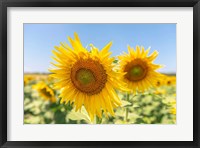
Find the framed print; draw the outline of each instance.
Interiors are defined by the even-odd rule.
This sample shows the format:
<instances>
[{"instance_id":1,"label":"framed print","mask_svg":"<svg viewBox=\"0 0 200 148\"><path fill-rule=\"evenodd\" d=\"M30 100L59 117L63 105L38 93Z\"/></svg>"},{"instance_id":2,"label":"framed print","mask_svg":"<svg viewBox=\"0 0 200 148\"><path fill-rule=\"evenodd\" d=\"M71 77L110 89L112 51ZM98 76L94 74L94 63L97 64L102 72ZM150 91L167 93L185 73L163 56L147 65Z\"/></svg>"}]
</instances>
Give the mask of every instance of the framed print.
<instances>
[{"instance_id":1,"label":"framed print","mask_svg":"<svg viewBox=\"0 0 200 148\"><path fill-rule=\"evenodd\" d=\"M72 1L68 0L58 1L38 1L34 0L26 1L7 0L1 2L1 59L1 77L0 102L1 106L0 115L0 133L1 147L88 147L169 147L199 147L199 59L199 1L184 0L180 1L173 1L165 0L161 2L156 0L126 1L117 0L113 1Z\"/></svg>"}]
</instances>

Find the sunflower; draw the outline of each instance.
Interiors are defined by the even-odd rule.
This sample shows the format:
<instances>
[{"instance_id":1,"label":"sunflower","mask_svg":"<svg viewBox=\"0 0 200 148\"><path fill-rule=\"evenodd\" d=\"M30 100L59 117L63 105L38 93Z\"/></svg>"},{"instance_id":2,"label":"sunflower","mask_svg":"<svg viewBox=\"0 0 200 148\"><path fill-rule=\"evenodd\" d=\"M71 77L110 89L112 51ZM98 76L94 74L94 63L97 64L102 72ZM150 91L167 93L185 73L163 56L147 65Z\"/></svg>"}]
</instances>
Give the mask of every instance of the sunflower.
<instances>
[{"instance_id":1,"label":"sunflower","mask_svg":"<svg viewBox=\"0 0 200 148\"><path fill-rule=\"evenodd\" d=\"M157 80L155 85L158 87L162 86L164 83L164 81L160 79L161 80Z\"/></svg>"},{"instance_id":2,"label":"sunflower","mask_svg":"<svg viewBox=\"0 0 200 148\"><path fill-rule=\"evenodd\" d=\"M154 92L154 94L160 95L165 94L166 94L166 90L164 89L156 89Z\"/></svg>"},{"instance_id":3,"label":"sunflower","mask_svg":"<svg viewBox=\"0 0 200 148\"><path fill-rule=\"evenodd\" d=\"M170 109L170 113L176 115L176 108L175 107Z\"/></svg>"},{"instance_id":4,"label":"sunflower","mask_svg":"<svg viewBox=\"0 0 200 148\"><path fill-rule=\"evenodd\" d=\"M166 76L165 83L167 86L175 85L176 83L176 77L174 76Z\"/></svg>"},{"instance_id":5,"label":"sunflower","mask_svg":"<svg viewBox=\"0 0 200 148\"><path fill-rule=\"evenodd\" d=\"M155 71L160 68L161 68L161 65L159 65L153 64L153 62L156 58L158 56L158 52L156 51L154 51L149 57L148 54L150 49L145 50L144 47L142 47L136 46L136 51L132 48L129 45L128 47L128 53L129 54L125 53L117 58L119 58L120 69L121 73L125 72L126 73L123 77L124 81L127 83L128 87L128 88L132 89L133 94L134 93L139 92L143 92L150 87L155 86L157 82L162 80L162 75L159 73Z\"/></svg>"},{"instance_id":6,"label":"sunflower","mask_svg":"<svg viewBox=\"0 0 200 148\"><path fill-rule=\"evenodd\" d=\"M176 99L174 98L170 98L167 103L170 107L171 105L169 112L172 114L176 115Z\"/></svg>"},{"instance_id":7,"label":"sunflower","mask_svg":"<svg viewBox=\"0 0 200 148\"><path fill-rule=\"evenodd\" d=\"M24 75L24 86L28 84L30 81L34 80L34 77L30 75Z\"/></svg>"},{"instance_id":8,"label":"sunflower","mask_svg":"<svg viewBox=\"0 0 200 148\"><path fill-rule=\"evenodd\" d=\"M56 98L55 97L54 92L48 85L43 82L40 82L38 83L34 85L33 84L33 89L37 90L41 97L45 99L46 100L48 100L52 102L52 103L56 102Z\"/></svg>"},{"instance_id":9,"label":"sunflower","mask_svg":"<svg viewBox=\"0 0 200 148\"><path fill-rule=\"evenodd\" d=\"M61 103L73 103L76 111L80 110L83 105L84 105L92 121L96 115L100 118L102 118L102 113L103 111L107 117L108 114L114 116L114 112L113 109L121 105L121 102L116 92L116 88L117 89L125 90L123 88L123 82L120 78L121 73L114 71L114 67L113 62L115 59L110 57L111 53L109 50L112 44L111 42L106 45L102 50L100 50L92 45L90 51L83 47L79 38L75 32L75 38L74 40L69 37L67 37L72 46L72 48L65 43L61 43L61 46L54 48L58 50L53 50L54 57L52 58L58 63L51 63L56 67L49 70L52 72L51 76L58 79L59 81L55 83L55 89L62 90L60 95L61 99Z\"/></svg>"},{"instance_id":10,"label":"sunflower","mask_svg":"<svg viewBox=\"0 0 200 148\"><path fill-rule=\"evenodd\" d=\"M29 81L25 76L24 78L24 86L26 86L29 82Z\"/></svg>"}]
</instances>

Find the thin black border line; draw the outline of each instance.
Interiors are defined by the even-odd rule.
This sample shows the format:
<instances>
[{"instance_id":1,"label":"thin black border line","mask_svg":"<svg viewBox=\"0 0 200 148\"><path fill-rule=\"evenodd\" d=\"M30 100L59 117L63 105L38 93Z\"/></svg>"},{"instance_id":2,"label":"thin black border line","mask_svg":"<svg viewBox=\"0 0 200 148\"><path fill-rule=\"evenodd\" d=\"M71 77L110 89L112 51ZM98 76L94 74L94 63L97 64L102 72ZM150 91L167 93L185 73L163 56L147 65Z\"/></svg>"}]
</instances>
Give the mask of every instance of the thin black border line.
<instances>
[{"instance_id":1,"label":"thin black border line","mask_svg":"<svg viewBox=\"0 0 200 148\"><path fill-rule=\"evenodd\" d=\"M176 23L22 23L26 25L27 24L55 24L53 25L62 24L178 24Z\"/></svg>"},{"instance_id":2,"label":"thin black border line","mask_svg":"<svg viewBox=\"0 0 200 148\"><path fill-rule=\"evenodd\" d=\"M199 80L200 72L200 51L199 53L200 47L200 26L200 6L200 2L198 2L193 8L193 53L194 57L193 58L193 95L193 140L199 147L200 145L200 136L199 138L200 130L199 126L200 122L200 106L199 102L200 92L198 89L199 89L200 79ZM196 99L194 99L195 97ZM197 95L197 98L196 97Z\"/></svg>"},{"instance_id":3,"label":"thin black border line","mask_svg":"<svg viewBox=\"0 0 200 148\"><path fill-rule=\"evenodd\" d=\"M1 109L1 114L2 118L1 125L1 130L2 136L1 141L1 145L7 141L7 8L2 2L1 4L1 8L2 6L1 13L1 20L2 24L1 28L2 36L1 42L2 40L1 51L1 60L2 58L1 65L2 63L1 72L2 75L1 80L2 80L1 87L1 102L2 100Z\"/></svg>"},{"instance_id":4,"label":"thin black border line","mask_svg":"<svg viewBox=\"0 0 200 148\"><path fill-rule=\"evenodd\" d=\"M3 99L2 87L3 83L2 78L2 69L3 65L2 60L3 62L2 57L2 48L3 50L2 43L3 42L2 39L3 37L2 36L4 35L0 34L0 50L1 48L0 53L0 61L1 59L0 64L0 82L1 80L0 87L0 129L1 127L0 132L0 139L1 137L0 141L0 145L4 145L2 144L6 142L3 140L5 136L4 135L3 131L2 130L3 124L2 126L3 122L3 110L2 105L3 107L3 102L2 97ZM0 4L0 21L4 20L2 18L3 13L2 6L2 1ZM0 23L0 32L2 32L2 24L4 23Z\"/></svg>"},{"instance_id":5,"label":"thin black border line","mask_svg":"<svg viewBox=\"0 0 200 148\"><path fill-rule=\"evenodd\" d=\"M90 7L192 7L200 0L113 0L88 0L43 0L0 0L8 7L87 7L85 6Z\"/></svg>"},{"instance_id":6,"label":"thin black border line","mask_svg":"<svg viewBox=\"0 0 200 148\"><path fill-rule=\"evenodd\" d=\"M74 0L74 2L70 2L73 0L60 0L57 2L54 0L49 1L49 0L38 2L38 0L29 0L30 2L19 0L16 2L18 0L3 0L0 5L1 11L1 17L0 15L1 22L0 31L2 31L0 46L1 47L0 72L1 83L0 87L1 105L0 113L1 117L0 126L0 141L0 145L3 147L39 147L49 146L54 147L69 147L74 146L78 147L87 146L93 146L97 147L102 146L107 146L111 147L118 146L122 147L126 146L137 147L159 147L163 146L173 148L182 146L183 148L190 147L200 147L200 139L199 135L200 129L199 127L200 119L198 115L200 115L200 107L198 99L200 91L198 92L200 81L198 77L200 73L200 69L199 67L200 63L200 59L197 57L200 57L199 49L200 39L199 35L200 33L200 10L200 4L199 0L184 0L180 1L176 0L163 0L165 2L159 2L162 0L149 0L147 3L147 0L134 0L130 1L114 0L118 3L108 2L106 4L104 0L99 0L95 3L90 1L86 2L79 2L82 0ZM7 47L7 7L67 7L83 7L87 6L92 7L123 7L121 6L130 7L139 7L137 6L146 7L152 7L150 6L159 7L193 7L193 19L193 38L194 36L193 42L194 46L193 50L194 60L193 66L194 74L193 87L194 85L193 94L194 98L193 105L194 105L193 120L194 128L193 132L194 138L193 142L184 141L184 142L177 141L161 142L163 141L155 142L149 142L145 141L139 142L119 142L111 142L113 141L105 142L95 142L97 141L89 142L80 142L76 141L66 142L53 142L46 141L36 142L32 141L27 142L23 141L7 141L7 87L7 65Z\"/></svg>"}]
</instances>

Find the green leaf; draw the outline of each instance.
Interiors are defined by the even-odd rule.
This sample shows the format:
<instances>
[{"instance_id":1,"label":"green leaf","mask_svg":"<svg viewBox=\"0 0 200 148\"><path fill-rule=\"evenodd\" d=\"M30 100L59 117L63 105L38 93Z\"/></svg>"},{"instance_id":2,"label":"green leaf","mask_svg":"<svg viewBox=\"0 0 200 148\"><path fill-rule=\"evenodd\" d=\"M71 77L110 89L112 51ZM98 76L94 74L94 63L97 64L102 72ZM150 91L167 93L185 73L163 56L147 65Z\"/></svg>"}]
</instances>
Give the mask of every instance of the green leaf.
<instances>
[{"instance_id":1,"label":"green leaf","mask_svg":"<svg viewBox=\"0 0 200 148\"><path fill-rule=\"evenodd\" d=\"M114 60L113 63L118 63L118 60Z\"/></svg>"},{"instance_id":2,"label":"green leaf","mask_svg":"<svg viewBox=\"0 0 200 148\"><path fill-rule=\"evenodd\" d=\"M133 105L129 102L124 100L122 100L122 106L120 107L126 107L131 106Z\"/></svg>"},{"instance_id":3,"label":"green leaf","mask_svg":"<svg viewBox=\"0 0 200 148\"><path fill-rule=\"evenodd\" d=\"M85 111L79 112L75 112L75 110L73 110L67 115L68 119L73 120L83 120L87 123L91 124L91 123L90 119L88 115L83 112Z\"/></svg>"}]
</instances>

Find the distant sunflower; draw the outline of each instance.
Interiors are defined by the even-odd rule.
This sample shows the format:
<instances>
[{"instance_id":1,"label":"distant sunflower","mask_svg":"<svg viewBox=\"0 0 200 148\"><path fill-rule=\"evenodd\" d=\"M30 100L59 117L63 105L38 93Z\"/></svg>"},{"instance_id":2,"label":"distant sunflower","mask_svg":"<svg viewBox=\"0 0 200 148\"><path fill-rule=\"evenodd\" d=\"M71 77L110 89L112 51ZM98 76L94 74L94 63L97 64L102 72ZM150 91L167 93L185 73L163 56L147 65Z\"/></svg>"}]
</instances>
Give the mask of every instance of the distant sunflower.
<instances>
[{"instance_id":1,"label":"distant sunflower","mask_svg":"<svg viewBox=\"0 0 200 148\"><path fill-rule=\"evenodd\" d=\"M24 86L28 84L30 81L34 80L34 77L29 75L24 75Z\"/></svg>"},{"instance_id":2,"label":"distant sunflower","mask_svg":"<svg viewBox=\"0 0 200 148\"><path fill-rule=\"evenodd\" d=\"M89 51L83 47L79 38L75 32L75 38L74 40L69 37L68 39L72 46L72 48L65 43L61 43L61 46L54 48L58 51L53 50L54 57L53 58L58 64L52 63L57 68L49 70L52 72L51 76L58 79L60 81L55 84L55 88L62 90L60 95L61 99L61 103L65 102L66 103L70 102L74 102L75 107L76 111L81 109L82 105L84 105L92 121L96 114L100 119L102 116L102 109L105 114L109 113L114 117L114 113L113 109L121 105L121 102L115 90L116 89L123 89L122 83L124 82L120 81L120 77L121 73L117 73L117 72L113 70L114 66L113 63L115 59L110 57L111 53L109 50L112 44L111 42L109 43L100 51L92 45L91 51Z\"/></svg>"},{"instance_id":3,"label":"distant sunflower","mask_svg":"<svg viewBox=\"0 0 200 148\"><path fill-rule=\"evenodd\" d=\"M45 99L46 100L48 100L52 102L52 103L56 102L56 100L53 90L43 82L40 82L38 83L34 85L33 84L33 89L37 90L41 97Z\"/></svg>"},{"instance_id":4,"label":"distant sunflower","mask_svg":"<svg viewBox=\"0 0 200 148\"><path fill-rule=\"evenodd\" d=\"M169 86L177 84L176 83L176 77L174 76L166 76L165 80L165 84Z\"/></svg>"},{"instance_id":5,"label":"distant sunflower","mask_svg":"<svg viewBox=\"0 0 200 148\"><path fill-rule=\"evenodd\" d=\"M159 95L166 94L166 90L164 89L159 89L158 87L158 89L154 91L154 95L155 94Z\"/></svg>"},{"instance_id":6,"label":"distant sunflower","mask_svg":"<svg viewBox=\"0 0 200 148\"><path fill-rule=\"evenodd\" d=\"M28 79L24 77L24 86L26 86L28 84L29 80Z\"/></svg>"},{"instance_id":7,"label":"distant sunflower","mask_svg":"<svg viewBox=\"0 0 200 148\"><path fill-rule=\"evenodd\" d=\"M162 86L164 82L162 81L164 80L157 80L155 85L158 87Z\"/></svg>"},{"instance_id":8,"label":"distant sunflower","mask_svg":"<svg viewBox=\"0 0 200 148\"><path fill-rule=\"evenodd\" d=\"M139 46L136 47L136 51L132 48L129 45L128 47L128 54L126 53L122 54L124 55L119 56L119 60L121 73L123 72L127 73L124 76L124 81L128 84L128 88L132 89L132 90L134 93L139 92L143 92L147 89L152 86L156 86L156 83L162 79L162 75L159 73L155 71L160 68L161 68L161 65L157 65L152 63L156 58L158 56L158 52L156 51L154 51L149 57L148 54L150 49L145 50L144 47L141 47L141 50Z\"/></svg>"},{"instance_id":9,"label":"distant sunflower","mask_svg":"<svg viewBox=\"0 0 200 148\"><path fill-rule=\"evenodd\" d=\"M169 106L170 104L172 106L170 110L171 115L172 114L176 114L176 99L174 98L169 102Z\"/></svg>"},{"instance_id":10,"label":"distant sunflower","mask_svg":"<svg viewBox=\"0 0 200 148\"><path fill-rule=\"evenodd\" d=\"M175 107L170 109L170 113L176 115L176 108Z\"/></svg>"}]
</instances>

